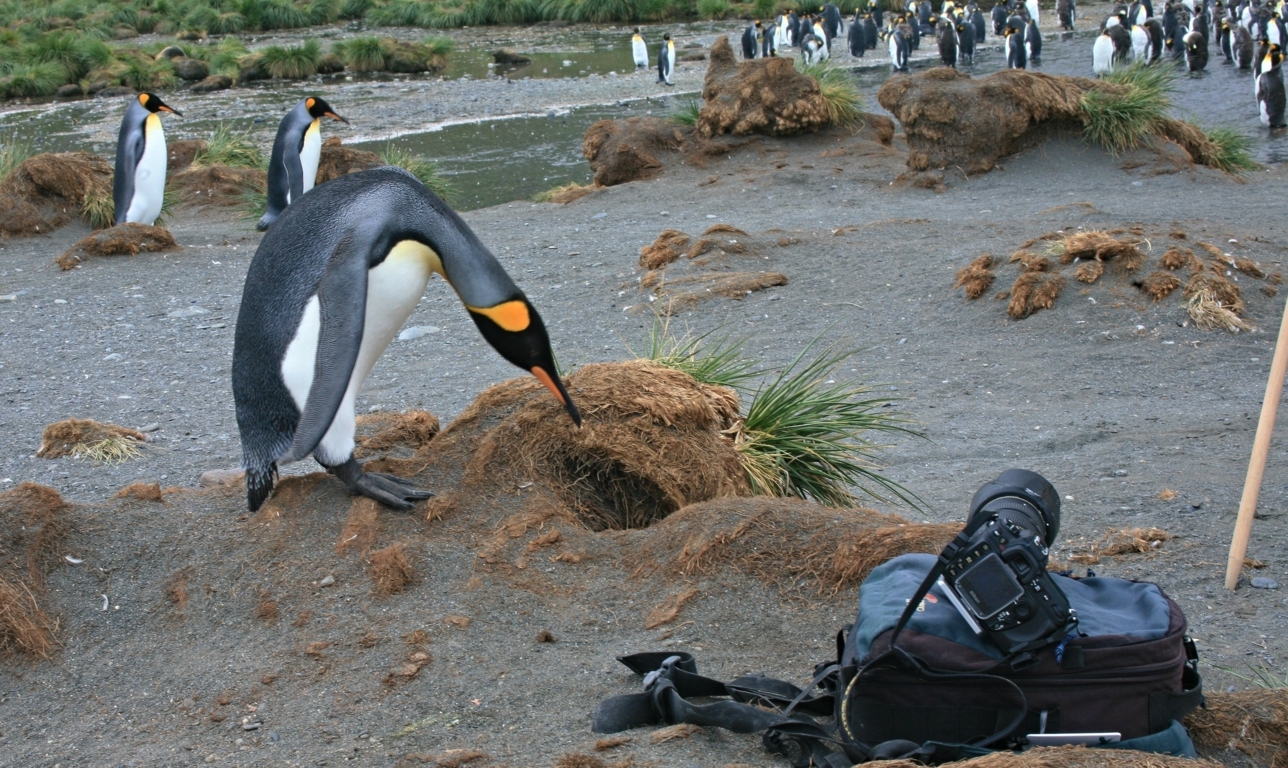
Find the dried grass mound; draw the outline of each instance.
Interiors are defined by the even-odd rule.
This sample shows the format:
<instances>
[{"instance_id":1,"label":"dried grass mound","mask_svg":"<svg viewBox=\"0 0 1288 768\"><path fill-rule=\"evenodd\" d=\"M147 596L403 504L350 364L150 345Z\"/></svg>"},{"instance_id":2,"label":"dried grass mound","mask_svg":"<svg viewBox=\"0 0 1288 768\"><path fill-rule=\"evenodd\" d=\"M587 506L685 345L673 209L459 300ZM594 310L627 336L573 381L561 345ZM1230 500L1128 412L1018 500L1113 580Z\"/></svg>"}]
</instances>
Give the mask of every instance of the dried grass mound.
<instances>
[{"instance_id":1,"label":"dried grass mound","mask_svg":"<svg viewBox=\"0 0 1288 768\"><path fill-rule=\"evenodd\" d=\"M160 503L164 501L162 490L158 482L147 483L143 482L135 482L126 486L116 493L114 498L127 499Z\"/></svg>"},{"instance_id":2,"label":"dried grass mound","mask_svg":"<svg viewBox=\"0 0 1288 768\"><path fill-rule=\"evenodd\" d=\"M585 185L571 183L570 184L562 186L553 191L546 199L547 202L558 204L569 204L596 191L601 188L595 184Z\"/></svg>"},{"instance_id":3,"label":"dried grass mound","mask_svg":"<svg viewBox=\"0 0 1288 768\"><path fill-rule=\"evenodd\" d=\"M1155 301L1162 301L1181 286L1181 280L1169 271L1158 270L1150 274L1139 284L1140 290L1148 295Z\"/></svg>"},{"instance_id":4,"label":"dried grass mound","mask_svg":"<svg viewBox=\"0 0 1288 768\"><path fill-rule=\"evenodd\" d=\"M111 196L112 166L99 155L82 152L35 155L22 163L0 184L0 234L14 236L30 236L48 233L79 217L88 196Z\"/></svg>"},{"instance_id":5,"label":"dried grass mound","mask_svg":"<svg viewBox=\"0 0 1288 768\"><path fill-rule=\"evenodd\" d=\"M775 272L730 272L722 271L692 274L666 280L655 287L655 292L663 302L662 312L668 315L687 310L704 301L718 297L740 300L751 293L786 284L790 281L787 275Z\"/></svg>"},{"instance_id":6,"label":"dried grass mound","mask_svg":"<svg viewBox=\"0 0 1288 768\"><path fill-rule=\"evenodd\" d=\"M1179 247L1170 247L1161 258L1160 263L1163 268L1173 271L1183 268L1188 268L1194 271L1202 271L1204 267L1203 262L1197 258L1193 251L1187 248Z\"/></svg>"},{"instance_id":7,"label":"dried grass mound","mask_svg":"<svg viewBox=\"0 0 1288 768\"><path fill-rule=\"evenodd\" d=\"M1052 245L1052 251L1060 256L1061 263L1068 264L1076 260L1095 260L1103 262L1112 262L1126 271L1136 271L1145 263L1146 255L1138 249L1136 244L1123 241L1105 232L1099 231L1089 231L1068 236Z\"/></svg>"},{"instance_id":8,"label":"dried grass mound","mask_svg":"<svg viewBox=\"0 0 1288 768\"><path fill-rule=\"evenodd\" d=\"M1265 277L1265 273L1254 260L1244 258L1235 259L1235 268L1241 272L1254 278L1261 279Z\"/></svg>"},{"instance_id":9,"label":"dried grass mound","mask_svg":"<svg viewBox=\"0 0 1288 768\"><path fill-rule=\"evenodd\" d=\"M316 184L320 184L343 175L383 166L385 162L374 152L351 149L343 146L339 137L330 137L323 142L319 162Z\"/></svg>"},{"instance_id":10,"label":"dried grass mound","mask_svg":"<svg viewBox=\"0 0 1288 768\"><path fill-rule=\"evenodd\" d=\"M152 252L171 251L179 249L172 235L164 228L138 223L125 223L95 232L74 245L55 260L62 270L70 270L91 257L117 256L122 255L134 256L141 252Z\"/></svg>"},{"instance_id":11,"label":"dried grass mound","mask_svg":"<svg viewBox=\"0 0 1288 768\"><path fill-rule=\"evenodd\" d=\"M1206 272L1194 274L1186 284L1184 290L1184 297L1191 300L1202 294L1207 294L1210 299L1216 301L1224 308L1231 311L1237 315L1242 315L1245 310L1245 306L1241 298L1239 287L1222 275Z\"/></svg>"},{"instance_id":12,"label":"dried grass mound","mask_svg":"<svg viewBox=\"0 0 1288 768\"><path fill-rule=\"evenodd\" d=\"M167 178L172 178L171 174L181 171L191 166L197 155L205 151L208 147L208 143L201 139L181 139L166 141L167 157Z\"/></svg>"},{"instance_id":13,"label":"dried grass mound","mask_svg":"<svg viewBox=\"0 0 1288 768\"><path fill-rule=\"evenodd\" d=\"M1075 271L1075 279L1082 283L1093 284L1104 274L1104 266L1103 262L1093 260L1079 265Z\"/></svg>"},{"instance_id":14,"label":"dried grass mound","mask_svg":"<svg viewBox=\"0 0 1288 768\"><path fill-rule=\"evenodd\" d=\"M953 768L1222 768L1221 764L1207 760L1174 757L1130 750L1088 748L1080 746L1039 747L1020 753L1003 751L968 760L950 763ZM922 768L922 764L911 760L891 760L865 763L865 768Z\"/></svg>"},{"instance_id":15,"label":"dried grass mound","mask_svg":"<svg viewBox=\"0 0 1288 768\"><path fill-rule=\"evenodd\" d=\"M1133 528L1129 529L1111 528L1085 552L1071 555L1069 561L1090 566L1099 563L1102 557L1126 554L1140 554L1152 551L1163 542L1168 541L1173 537L1166 531L1158 528Z\"/></svg>"},{"instance_id":16,"label":"dried grass mound","mask_svg":"<svg viewBox=\"0 0 1288 768\"><path fill-rule=\"evenodd\" d=\"M0 656L21 655L48 658L57 647L55 632L57 624L40 604L45 592L45 576L59 559L58 547L71 528L66 516L70 507L54 489L25 481L15 488L0 495L0 529L6 532L0 539Z\"/></svg>"},{"instance_id":17,"label":"dried grass mound","mask_svg":"<svg viewBox=\"0 0 1288 768\"><path fill-rule=\"evenodd\" d=\"M374 596L385 597L402 592L415 579L415 569L406 544L398 543L373 552L369 556L370 566L369 570L373 583L372 591Z\"/></svg>"},{"instance_id":18,"label":"dried grass mound","mask_svg":"<svg viewBox=\"0 0 1288 768\"><path fill-rule=\"evenodd\" d=\"M36 455L41 458L52 459L68 456L87 456L93 458L96 453L113 450L120 444L137 444L147 442L147 436L142 432L112 424L107 424L87 419L76 419L72 418L47 425L42 434L42 443Z\"/></svg>"},{"instance_id":19,"label":"dried grass mound","mask_svg":"<svg viewBox=\"0 0 1288 768\"><path fill-rule=\"evenodd\" d=\"M863 508L832 508L793 498L758 497L714 500L687 506L649 529L632 534L632 564L640 575L661 572L687 578L713 575L732 568L790 591L808 584L824 593L858 585L874 567L893 557L912 552L937 553L961 528L960 524L911 524L899 517Z\"/></svg>"},{"instance_id":20,"label":"dried grass mound","mask_svg":"<svg viewBox=\"0 0 1288 768\"><path fill-rule=\"evenodd\" d=\"M750 487L739 456L727 432L739 421L739 400L734 390L701 384L682 372L645 361L587 364L568 377L565 384L584 416L583 427L576 428L555 399L534 379L515 379L490 388L431 443L429 449L445 453L463 451L469 456L462 484L479 494L511 487L518 482L531 482L548 491L592 529L644 527L689 504L716 498L750 495ZM419 456L404 462L386 462L387 472L424 466Z\"/></svg>"},{"instance_id":21,"label":"dried grass mound","mask_svg":"<svg viewBox=\"0 0 1288 768\"><path fill-rule=\"evenodd\" d=\"M190 205L211 204L223 206L237 205L248 191L264 195L267 187L267 174L264 170L249 168L235 168L224 166L203 166L184 170L171 176L168 183L176 189L183 203Z\"/></svg>"},{"instance_id":22,"label":"dried grass mound","mask_svg":"<svg viewBox=\"0 0 1288 768\"><path fill-rule=\"evenodd\" d=\"M1222 329L1232 332L1251 330L1251 326L1234 311L1228 307L1210 291L1203 290L1188 296L1187 309L1192 320L1198 328L1206 330Z\"/></svg>"},{"instance_id":23,"label":"dried grass mound","mask_svg":"<svg viewBox=\"0 0 1288 768\"><path fill-rule=\"evenodd\" d=\"M1039 256L1027 250L1021 249L1013 254L1008 260L1011 263L1019 262L1023 271L1030 272L1049 272L1051 269L1051 263L1047 258Z\"/></svg>"},{"instance_id":24,"label":"dried grass mound","mask_svg":"<svg viewBox=\"0 0 1288 768\"><path fill-rule=\"evenodd\" d=\"M968 173L986 172L996 165L997 160L1045 140L1053 130L1064 128L1082 131L1082 95L1088 90L1105 86L1085 78L1054 76L1020 70L1008 70L977 79L948 68L935 68L919 74L888 79L877 94L878 101L902 124L909 144L908 168L918 171L956 166Z\"/></svg>"},{"instance_id":25,"label":"dried grass mound","mask_svg":"<svg viewBox=\"0 0 1288 768\"><path fill-rule=\"evenodd\" d=\"M989 254L983 254L968 265L957 272L953 288L964 287L966 298L975 299L987 292L995 279L995 275L991 270L993 263L993 257Z\"/></svg>"},{"instance_id":26,"label":"dried grass mound","mask_svg":"<svg viewBox=\"0 0 1288 768\"><path fill-rule=\"evenodd\" d=\"M683 254L690 241L690 236L677 230L667 229L662 232L653 243L640 249L639 264L643 269L654 270L678 260Z\"/></svg>"},{"instance_id":27,"label":"dried grass mound","mask_svg":"<svg viewBox=\"0 0 1288 768\"><path fill-rule=\"evenodd\" d=\"M426 446L440 431L440 420L432 413L421 410L414 410L404 413L386 413L366 414L358 417L355 456L363 458L401 446L416 451Z\"/></svg>"},{"instance_id":28,"label":"dried grass mound","mask_svg":"<svg viewBox=\"0 0 1288 768\"><path fill-rule=\"evenodd\" d=\"M662 118L650 117L633 117L622 121L600 120L590 126L583 138L583 154L594 172L594 184L598 186L611 186L637 180L654 178L664 168L658 154L679 151L685 144L684 134L680 127Z\"/></svg>"},{"instance_id":29,"label":"dried grass mound","mask_svg":"<svg viewBox=\"0 0 1288 768\"><path fill-rule=\"evenodd\" d=\"M1206 694L1206 706L1192 711L1184 720L1197 747L1203 751L1233 749L1248 755L1259 765L1280 768L1288 765L1288 688L1271 688L1229 693L1214 692Z\"/></svg>"},{"instance_id":30,"label":"dried grass mound","mask_svg":"<svg viewBox=\"0 0 1288 768\"><path fill-rule=\"evenodd\" d=\"M791 57L771 57L738 62L727 38L721 35L711 49L710 63L704 82L702 94L703 103L696 124L698 134L707 138L722 134L738 136L754 134L782 136L817 130L831 124L831 113L816 80L798 71Z\"/></svg>"},{"instance_id":31,"label":"dried grass mound","mask_svg":"<svg viewBox=\"0 0 1288 768\"><path fill-rule=\"evenodd\" d=\"M1032 313L1031 302L1034 290L1043 277L1040 273L1024 272L1014 282L1009 293L1010 298L1007 309L1008 316L1017 319L1022 319Z\"/></svg>"}]
</instances>

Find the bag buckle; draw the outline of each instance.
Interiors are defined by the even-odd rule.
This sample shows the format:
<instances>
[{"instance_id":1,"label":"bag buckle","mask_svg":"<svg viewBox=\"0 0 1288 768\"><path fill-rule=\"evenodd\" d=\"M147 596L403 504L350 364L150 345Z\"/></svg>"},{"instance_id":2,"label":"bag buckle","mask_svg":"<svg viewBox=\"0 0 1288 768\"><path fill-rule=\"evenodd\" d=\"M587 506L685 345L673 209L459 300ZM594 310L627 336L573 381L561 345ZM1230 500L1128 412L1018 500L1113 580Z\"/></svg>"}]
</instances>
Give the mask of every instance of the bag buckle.
<instances>
[{"instance_id":1,"label":"bag buckle","mask_svg":"<svg viewBox=\"0 0 1288 768\"><path fill-rule=\"evenodd\" d=\"M651 691L656 685L658 680L663 677L670 680L675 664L680 661L681 657L677 655L672 655L663 660L659 668L650 672L645 675L643 682L645 692Z\"/></svg>"}]
</instances>

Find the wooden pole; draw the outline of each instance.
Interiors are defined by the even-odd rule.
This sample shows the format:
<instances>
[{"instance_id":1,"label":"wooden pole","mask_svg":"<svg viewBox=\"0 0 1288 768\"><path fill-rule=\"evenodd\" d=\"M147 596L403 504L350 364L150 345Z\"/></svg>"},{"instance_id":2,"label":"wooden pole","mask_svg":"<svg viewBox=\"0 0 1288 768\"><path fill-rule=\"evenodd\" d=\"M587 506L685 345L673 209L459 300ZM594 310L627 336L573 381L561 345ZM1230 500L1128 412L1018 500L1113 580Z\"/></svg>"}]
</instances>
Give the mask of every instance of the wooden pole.
<instances>
[{"instance_id":1,"label":"wooden pole","mask_svg":"<svg viewBox=\"0 0 1288 768\"><path fill-rule=\"evenodd\" d=\"M1277 411L1288 366L1288 302L1286 302L1261 411L1228 559L1225 583L1226 590L1234 590L1237 586L1245 559Z\"/></svg>"}]
</instances>

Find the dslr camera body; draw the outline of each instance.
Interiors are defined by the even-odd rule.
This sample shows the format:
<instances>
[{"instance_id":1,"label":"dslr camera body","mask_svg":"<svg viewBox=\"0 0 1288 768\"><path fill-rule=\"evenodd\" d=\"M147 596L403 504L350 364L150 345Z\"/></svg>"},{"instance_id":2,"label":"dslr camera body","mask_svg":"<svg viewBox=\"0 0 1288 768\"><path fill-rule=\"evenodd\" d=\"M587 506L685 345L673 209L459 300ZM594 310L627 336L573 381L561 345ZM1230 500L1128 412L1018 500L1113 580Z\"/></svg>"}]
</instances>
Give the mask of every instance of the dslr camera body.
<instances>
[{"instance_id":1,"label":"dslr camera body","mask_svg":"<svg viewBox=\"0 0 1288 768\"><path fill-rule=\"evenodd\" d=\"M987 635L1012 661L1013 666L1038 649L1060 641L1076 629L1077 618L1068 601L1046 570L1050 545L1054 542L1059 526L1060 497L1051 484L1038 473L1012 468L978 490L972 499L965 530L940 555L943 591L976 633Z\"/></svg>"}]
</instances>

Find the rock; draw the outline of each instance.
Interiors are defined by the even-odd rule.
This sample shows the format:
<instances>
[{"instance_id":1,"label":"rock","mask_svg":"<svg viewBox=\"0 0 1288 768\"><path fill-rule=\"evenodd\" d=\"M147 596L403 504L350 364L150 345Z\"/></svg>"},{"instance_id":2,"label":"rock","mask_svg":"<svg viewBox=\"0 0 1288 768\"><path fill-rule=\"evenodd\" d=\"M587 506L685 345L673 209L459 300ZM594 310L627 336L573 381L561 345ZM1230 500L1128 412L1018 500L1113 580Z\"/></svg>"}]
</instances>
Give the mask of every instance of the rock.
<instances>
[{"instance_id":1,"label":"rock","mask_svg":"<svg viewBox=\"0 0 1288 768\"><path fill-rule=\"evenodd\" d=\"M245 474L244 470L238 469L216 469L202 473L199 480L199 485L203 487L230 486L240 485L244 478Z\"/></svg>"},{"instance_id":2,"label":"rock","mask_svg":"<svg viewBox=\"0 0 1288 768\"><path fill-rule=\"evenodd\" d=\"M1275 580L1265 577L1253 577L1250 583L1253 588L1264 589L1278 589L1279 586Z\"/></svg>"},{"instance_id":3,"label":"rock","mask_svg":"<svg viewBox=\"0 0 1288 768\"><path fill-rule=\"evenodd\" d=\"M136 91L132 88L125 86L107 86L93 93L96 98L112 98L126 96L132 96L136 95Z\"/></svg>"},{"instance_id":4,"label":"rock","mask_svg":"<svg viewBox=\"0 0 1288 768\"><path fill-rule=\"evenodd\" d=\"M499 49L493 53L493 57L496 64L508 66L523 66L531 63L531 58L525 55L511 51L507 49Z\"/></svg>"},{"instance_id":5,"label":"rock","mask_svg":"<svg viewBox=\"0 0 1288 768\"><path fill-rule=\"evenodd\" d=\"M55 99L70 99L79 98L85 95L84 91L79 84L66 84L59 87L55 94Z\"/></svg>"},{"instance_id":6,"label":"rock","mask_svg":"<svg viewBox=\"0 0 1288 768\"><path fill-rule=\"evenodd\" d=\"M208 77L210 73L208 63L199 60L185 57L186 58L175 59L172 63L176 73L179 78L185 81L201 81Z\"/></svg>"},{"instance_id":7,"label":"rock","mask_svg":"<svg viewBox=\"0 0 1288 768\"><path fill-rule=\"evenodd\" d=\"M393 44L386 55L385 70L390 72L403 73L416 73L428 71L430 68L427 55L423 47L412 44Z\"/></svg>"},{"instance_id":8,"label":"rock","mask_svg":"<svg viewBox=\"0 0 1288 768\"><path fill-rule=\"evenodd\" d=\"M233 83L232 78L226 75L216 74L207 77L193 85L189 90L194 93L206 93L230 88Z\"/></svg>"},{"instance_id":9,"label":"rock","mask_svg":"<svg viewBox=\"0 0 1288 768\"><path fill-rule=\"evenodd\" d=\"M1113 472L1113 477L1127 477L1129 473L1127 469L1118 469Z\"/></svg>"},{"instance_id":10,"label":"rock","mask_svg":"<svg viewBox=\"0 0 1288 768\"><path fill-rule=\"evenodd\" d=\"M153 422L141 427L137 430L144 433L149 433L158 431L161 429L161 425L157 422Z\"/></svg>"},{"instance_id":11,"label":"rock","mask_svg":"<svg viewBox=\"0 0 1288 768\"><path fill-rule=\"evenodd\" d=\"M345 67L343 60L337 55L333 53L326 53L319 58L317 68L318 73L325 75L338 73L344 71Z\"/></svg>"},{"instance_id":12,"label":"rock","mask_svg":"<svg viewBox=\"0 0 1288 768\"><path fill-rule=\"evenodd\" d=\"M333 575L327 575L319 581L319 586L324 587L328 587L334 585L336 580Z\"/></svg>"},{"instance_id":13,"label":"rock","mask_svg":"<svg viewBox=\"0 0 1288 768\"><path fill-rule=\"evenodd\" d=\"M168 159L167 164L167 173L173 173L185 169L191 165L196 155L207 148L207 142L200 139L181 139L167 142Z\"/></svg>"},{"instance_id":14,"label":"rock","mask_svg":"<svg viewBox=\"0 0 1288 768\"><path fill-rule=\"evenodd\" d=\"M166 318L178 319L192 317L208 313L206 309L197 305L171 311L166 314Z\"/></svg>"},{"instance_id":15,"label":"rock","mask_svg":"<svg viewBox=\"0 0 1288 768\"><path fill-rule=\"evenodd\" d=\"M258 54L253 54L242 59L241 66L237 80L238 84L243 84L253 81L270 79L270 75L263 64L262 56Z\"/></svg>"},{"instance_id":16,"label":"rock","mask_svg":"<svg viewBox=\"0 0 1288 768\"><path fill-rule=\"evenodd\" d=\"M404 341L416 339L428 335L440 332L440 327L430 325L428 326L415 326L404 329L397 337L399 341Z\"/></svg>"},{"instance_id":17,"label":"rock","mask_svg":"<svg viewBox=\"0 0 1288 768\"><path fill-rule=\"evenodd\" d=\"M156 54L155 59L156 61L180 59L186 58L186 54L182 48L176 45L172 45L164 48Z\"/></svg>"},{"instance_id":18,"label":"rock","mask_svg":"<svg viewBox=\"0 0 1288 768\"><path fill-rule=\"evenodd\" d=\"M633 117L622 121L602 120L591 125L583 138L583 153L595 173L594 182L602 186L611 186L636 180L653 178L661 172L663 165L656 155L662 152L677 152L685 143L684 136L679 126L657 117Z\"/></svg>"},{"instance_id":19,"label":"rock","mask_svg":"<svg viewBox=\"0 0 1288 768\"><path fill-rule=\"evenodd\" d=\"M705 137L728 133L737 136L752 134L788 135L817 130L830 124L829 111L815 79L798 72L791 57L774 57L738 62L727 37L720 36L710 50L711 60L702 91L703 104L696 125L698 133Z\"/></svg>"},{"instance_id":20,"label":"rock","mask_svg":"<svg viewBox=\"0 0 1288 768\"><path fill-rule=\"evenodd\" d=\"M184 30L176 33L175 38L182 41L198 41L203 39L207 36L204 32L197 30Z\"/></svg>"},{"instance_id":21,"label":"rock","mask_svg":"<svg viewBox=\"0 0 1288 768\"><path fill-rule=\"evenodd\" d=\"M97 94L110 85L107 81L101 80L90 83L88 87L85 90L86 94L92 96Z\"/></svg>"}]
</instances>

